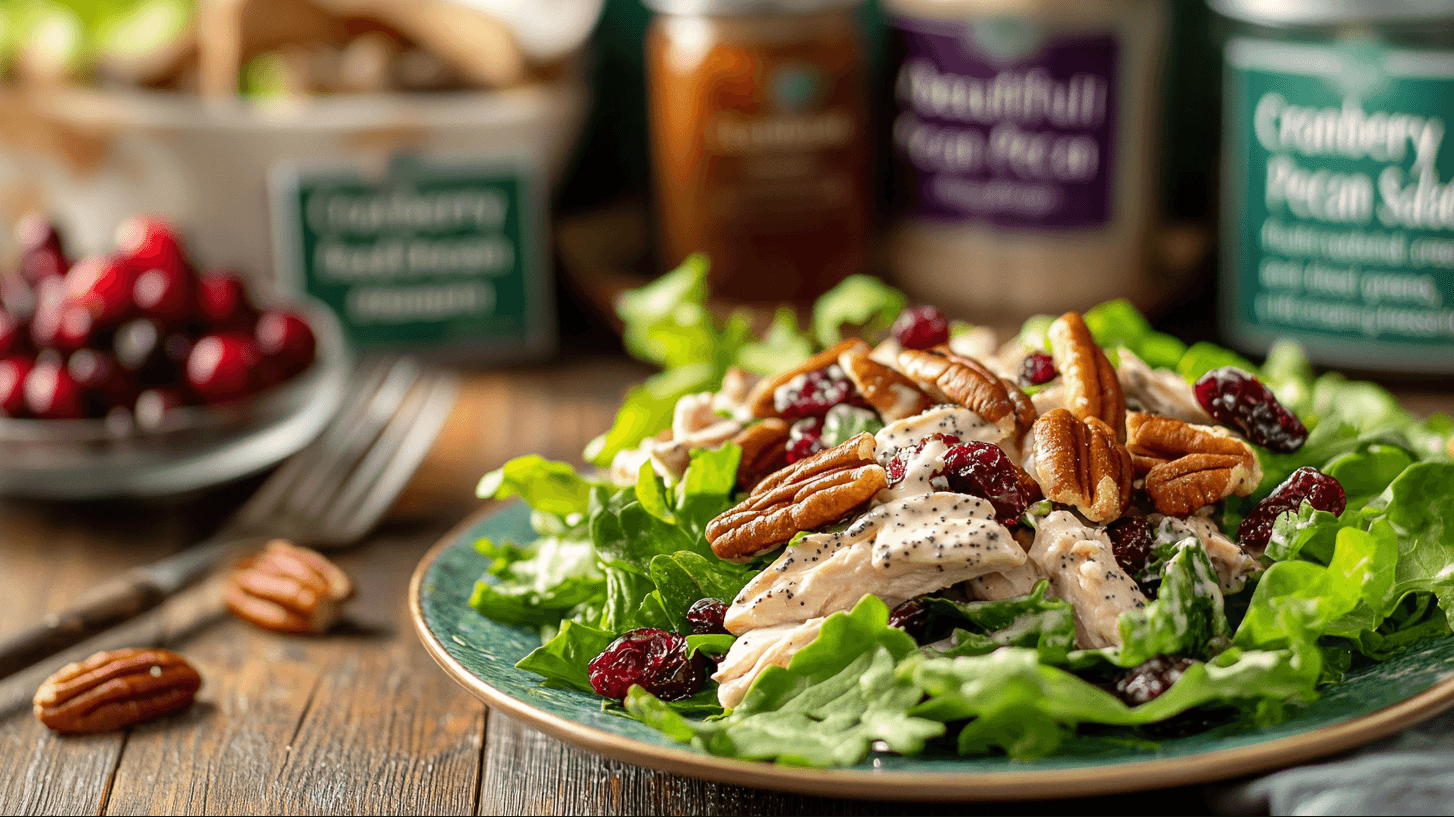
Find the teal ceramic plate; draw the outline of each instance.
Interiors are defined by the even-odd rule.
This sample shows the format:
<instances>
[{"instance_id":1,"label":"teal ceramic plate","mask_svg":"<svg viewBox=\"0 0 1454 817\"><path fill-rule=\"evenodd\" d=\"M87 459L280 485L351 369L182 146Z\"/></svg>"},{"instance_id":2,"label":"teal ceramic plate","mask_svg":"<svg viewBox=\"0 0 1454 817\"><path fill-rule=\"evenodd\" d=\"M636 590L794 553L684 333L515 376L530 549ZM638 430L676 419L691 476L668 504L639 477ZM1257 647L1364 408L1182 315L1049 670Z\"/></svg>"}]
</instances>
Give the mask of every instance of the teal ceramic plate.
<instances>
[{"instance_id":1,"label":"teal ceramic plate","mask_svg":"<svg viewBox=\"0 0 1454 817\"><path fill-rule=\"evenodd\" d=\"M600 698L582 693L542 688L533 674L516 669L513 664L541 643L532 630L493 623L466 606L473 586L488 564L471 546L479 537L522 542L532 538L527 508L519 504L465 522L425 556L414 574L409 602L421 641L447 673L488 704L565 742L602 755L671 772L733 783L827 795L904 799L977 800L1073 797L1197 783L1266 771L1343 751L1413 724L1454 705L1454 638L1425 641L1390 661L1352 675L1290 721L1271 727L1220 736L1206 734L1162 742L1157 749L1135 748L1082 739L1067 744L1060 755L1032 762L1014 762L1002 757L923 757L873 756L855 768L821 771L726 759L698 753L633 720L602 711Z\"/></svg>"}]
</instances>

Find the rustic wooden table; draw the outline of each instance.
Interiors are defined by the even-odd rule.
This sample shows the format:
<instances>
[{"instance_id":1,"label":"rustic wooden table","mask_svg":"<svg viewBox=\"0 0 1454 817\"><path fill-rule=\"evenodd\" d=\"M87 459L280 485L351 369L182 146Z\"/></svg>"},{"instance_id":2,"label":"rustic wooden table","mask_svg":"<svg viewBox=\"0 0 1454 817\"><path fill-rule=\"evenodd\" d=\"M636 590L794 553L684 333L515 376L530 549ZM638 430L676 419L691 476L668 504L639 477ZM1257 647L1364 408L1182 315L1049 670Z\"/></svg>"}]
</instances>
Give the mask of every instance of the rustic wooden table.
<instances>
[{"instance_id":1,"label":"rustic wooden table","mask_svg":"<svg viewBox=\"0 0 1454 817\"><path fill-rule=\"evenodd\" d=\"M478 476L514 455L536 451L552 458L576 459L585 442L607 426L623 390L645 370L617 358L572 360L543 369L471 375L448 426L388 522L365 542L336 556L360 590L345 626L323 638L270 635L232 619L223 611L216 583L200 585L150 615L0 684L0 813L374 813L767 814L962 813L973 806L852 801L800 796L700 781L617 763L566 746L486 708L437 668L417 640L406 609L405 589L417 560L451 526L479 505L471 495ZM72 602L85 589L136 564L164 556L196 540L240 502L251 484L168 503L80 505L0 502L0 636ZM187 655L205 677L198 703L181 715L119 733L77 738L58 738L35 722L28 702L40 680L62 663L98 649L159 644ZM995 804L990 811L1027 813L1076 811L1194 813L1208 808L1204 790L1187 789L1076 802Z\"/></svg>"}]
</instances>

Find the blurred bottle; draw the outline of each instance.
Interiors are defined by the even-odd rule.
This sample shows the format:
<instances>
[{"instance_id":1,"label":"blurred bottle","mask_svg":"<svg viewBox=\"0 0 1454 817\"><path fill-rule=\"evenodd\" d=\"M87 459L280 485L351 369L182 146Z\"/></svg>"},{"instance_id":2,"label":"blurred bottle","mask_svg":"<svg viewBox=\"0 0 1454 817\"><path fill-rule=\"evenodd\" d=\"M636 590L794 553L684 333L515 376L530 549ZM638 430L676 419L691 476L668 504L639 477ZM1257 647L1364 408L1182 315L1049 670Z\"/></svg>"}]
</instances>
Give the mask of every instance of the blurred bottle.
<instances>
[{"instance_id":1,"label":"blurred bottle","mask_svg":"<svg viewBox=\"0 0 1454 817\"><path fill-rule=\"evenodd\" d=\"M1454 2L1351 0L1334 4L1312 0L1212 0L1224 36L1223 151L1220 275L1223 331L1230 343L1253 352L1264 352L1278 337L1296 340L1315 362L1398 376L1454 373L1454 181L1454 151L1442 149L1454 114Z\"/></svg>"},{"instance_id":2,"label":"blurred bottle","mask_svg":"<svg viewBox=\"0 0 1454 817\"><path fill-rule=\"evenodd\" d=\"M1145 298L1158 288L1148 269L1157 211L1159 104L1169 12L1161 0L884 0L892 41L894 196L897 219L889 237L890 264L902 285L913 295L979 321L1009 323L1033 313L1080 309L1111 297Z\"/></svg>"},{"instance_id":3,"label":"blurred bottle","mask_svg":"<svg viewBox=\"0 0 1454 817\"><path fill-rule=\"evenodd\" d=\"M863 48L854 9L858 0L647 0L657 12L645 41L648 96L662 261L669 268L699 249L711 255L713 293L725 299L751 302L806 301L864 267L869 246L868 139Z\"/></svg>"}]
</instances>

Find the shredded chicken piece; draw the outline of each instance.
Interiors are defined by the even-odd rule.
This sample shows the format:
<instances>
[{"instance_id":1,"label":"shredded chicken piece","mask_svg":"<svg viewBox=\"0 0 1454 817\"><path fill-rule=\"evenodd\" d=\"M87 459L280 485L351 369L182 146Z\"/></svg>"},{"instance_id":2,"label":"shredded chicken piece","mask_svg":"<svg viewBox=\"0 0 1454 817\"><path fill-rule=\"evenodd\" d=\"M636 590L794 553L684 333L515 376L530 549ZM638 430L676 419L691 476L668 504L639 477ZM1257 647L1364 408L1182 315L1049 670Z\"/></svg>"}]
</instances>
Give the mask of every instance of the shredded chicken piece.
<instances>
[{"instance_id":1,"label":"shredded chicken piece","mask_svg":"<svg viewBox=\"0 0 1454 817\"><path fill-rule=\"evenodd\" d=\"M1040 522L1029 556L1048 577L1054 595L1069 602L1074 610L1077 646L1089 649L1120 645L1121 641L1118 626L1118 618L1124 611L1145 607L1146 599L1133 579L1122 570L1115 559L1110 540L1102 530L1085 524L1069 511L1053 511Z\"/></svg>"},{"instance_id":2,"label":"shredded chicken piece","mask_svg":"<svg viewBox=\"0 0 1454 817\"><path fill-rule=\"evenodd\" d=\"M1224 595L1239 592L1245 584L1246 577L1260 568L1259 561L1245 551L1235 542L1225 535L1217 524L1210 516L1212 509L1208 507L1184 519L1156 514L1148 515L1147 520L1153 527L1155 540L1159 543L1174 542L1190 537L1195 538L1202 543L1218 576L1218 583Z\"/></svg>"},{"instance_id":3,"label":"shredded chicken piece","mask_svg":"<svg viewBox=\"0 0 1454 817\"><path fill-rule=\"evenodd\" d=\"M753 681L769 666L785 667L797 652L818 636L824 618L816 618L801 622L792 622L751 631L735 641L712 678L719 683L718 695L721 706L731 708L740 704Z\"/></svg>"},{"instance_id":4,"label":"shredded chicken piece","mask_svg":"<svg viewBox=\"0 0 1454 817\"><path fill-rule=\"evenodd\" d=\"M966 584L975 599L992 601L1018 597L1030 594L1038 582L1046 577L1041 569L1034 561L1028 561L1010 570L986 575L971 580Z\"/></svg>"},{"instance_id":5,"label":"shredded chicken piece","mask_svg":"<svg viewBox=\"0 0 1454 817\"><path fill-rule=\"evenodd\" d=\"M876 455L880 463L886 465L900 449L910 446L936 433L953 434L962 442L983 441L997 444L1013 459L1018 459L1019 453L1012 439L997 426L986 421L971 409L952 404L943 404L934 406L919 414L890 423L875 434Z\"/></svg>"},{"instance_id":6,"label":"shredded chicken piece","mask_svg":"<svg viewBox=\"0 0 1454 817\"><path fill-rule=\"evenodd\" d=\"M1210 425L1214 422L1197 401L1193 387L1175 372L1153 369L1128 349L1117 349L1120 362L1117 368L1117 373L1129 405L1138 406L1144 411L1199 425Z\"/></svg>"}]
</instances>

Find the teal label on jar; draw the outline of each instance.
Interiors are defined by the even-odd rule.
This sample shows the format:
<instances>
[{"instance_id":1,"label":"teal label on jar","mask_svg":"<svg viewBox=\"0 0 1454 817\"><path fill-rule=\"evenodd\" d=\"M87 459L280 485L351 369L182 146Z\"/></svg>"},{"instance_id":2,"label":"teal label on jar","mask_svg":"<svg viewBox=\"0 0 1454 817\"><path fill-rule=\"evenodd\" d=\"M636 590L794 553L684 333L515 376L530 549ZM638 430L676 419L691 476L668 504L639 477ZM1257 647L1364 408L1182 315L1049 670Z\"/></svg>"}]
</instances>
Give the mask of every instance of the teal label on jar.
<instances>
[{"instance_id":1,"label":"teal label on jar","mask_svg":"<svg viewBox=\"0 0 1454 817\"><path fill-rule=\"evenodd\" d=\"M1299 341L1319 362L1392 370L1454 371L1454 153L1454 145L1446 145L1447 123L1454 122L1454 52L1397 50L1364 41L1330 44L1287 43L1238 38L1227 44L1223 241L1224 323L1233 342L1262 349L1281 336Z\"/></svg>"},{"instance_id":2,"label":"teal label on jar","mask_svg":"<svg viewBox=\"0 0 1454 817\"><path fill-rule=\"evenodd\" d=\"M361 346L501 347L519 358L549 347L551 334L538 171L522 166L402 157L391 163L383 174L370 177L350 166L283 166L274 169L273 200L279 274L296 288L325 302L336 312L355 343Z\"/></svg>"}]
</instances>

